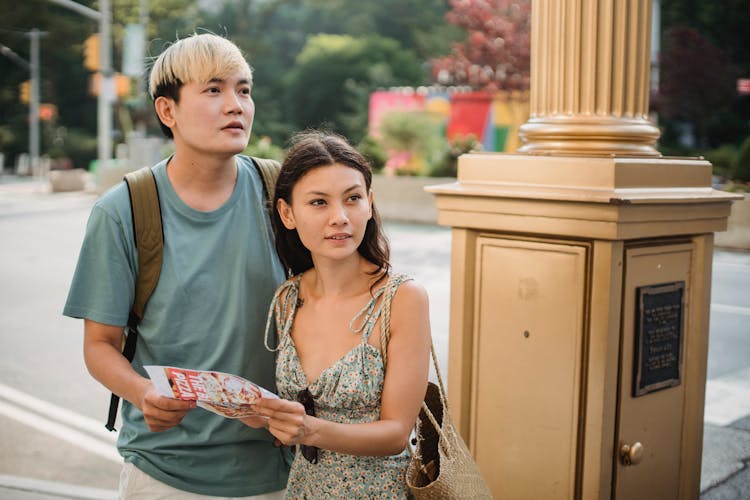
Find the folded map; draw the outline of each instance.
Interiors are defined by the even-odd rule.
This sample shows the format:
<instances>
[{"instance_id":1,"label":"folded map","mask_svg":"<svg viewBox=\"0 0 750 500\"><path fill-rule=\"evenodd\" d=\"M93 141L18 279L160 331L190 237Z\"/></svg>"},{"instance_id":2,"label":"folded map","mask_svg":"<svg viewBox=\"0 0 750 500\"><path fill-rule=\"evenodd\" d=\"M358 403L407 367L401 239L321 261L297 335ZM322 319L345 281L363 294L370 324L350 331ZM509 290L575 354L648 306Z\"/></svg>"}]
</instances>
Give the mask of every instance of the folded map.
<instances>
[{"instance_id":1,"label":"folded map","mask_svg":"<svg viewBox=\"0 0 750 500\"><path fill-rule=\"evenodd\" d=\"M213 371L193 370L168 366L148 365L144 367L158 392L163 396L183 400L195 400L198 406L228 418L240 418L258 414L253 407L263 398L278 398L277 395L250 381L236 375Z\"/></svg>"}]
</instances>

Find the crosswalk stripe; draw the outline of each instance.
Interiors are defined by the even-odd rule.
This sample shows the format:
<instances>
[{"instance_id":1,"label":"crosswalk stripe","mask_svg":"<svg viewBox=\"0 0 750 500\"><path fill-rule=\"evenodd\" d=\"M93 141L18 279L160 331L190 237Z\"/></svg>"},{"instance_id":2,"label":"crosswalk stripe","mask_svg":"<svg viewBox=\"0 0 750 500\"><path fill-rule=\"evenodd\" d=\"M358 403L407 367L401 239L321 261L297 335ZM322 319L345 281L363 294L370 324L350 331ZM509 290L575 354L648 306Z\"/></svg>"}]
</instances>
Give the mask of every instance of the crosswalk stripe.
<instances>
[{"instance_id":1,"label":"crosswalk stripe","mask_svg":"<svg viewBox=\"0 0 750 500\"><path fill-rule=\"evenodd\" d=\"M124 461L113 445L91 437L66 425L58 423L9 403L0 400L0 414L13 419L25 425L29 426L63 440L80 448L84 449L101 457L120 464Z\"/></svg>"},{"instance_id":2,"label":"crosswalk stripe","mask_svg":"<svg viewBox=\"0 0 750 500\"><path fill-rule=\"evenodd\" d=\"M750 316L750 307L746 307L729 305L712 303L711 308L713 311L741 315L746 315Z\"/></svg>"},{"instance_id":3,"label":"crosswalk stripe","mask_svg":"<svg viewBox=\"0 0 750 500\"><path fill-rule=\"evenodd\" d=\"M704 423L725 426L745 416L750 415L750 367L716 378L707 380L706 387L706 396L704 418Z\"/></svg>"}]
</instances>

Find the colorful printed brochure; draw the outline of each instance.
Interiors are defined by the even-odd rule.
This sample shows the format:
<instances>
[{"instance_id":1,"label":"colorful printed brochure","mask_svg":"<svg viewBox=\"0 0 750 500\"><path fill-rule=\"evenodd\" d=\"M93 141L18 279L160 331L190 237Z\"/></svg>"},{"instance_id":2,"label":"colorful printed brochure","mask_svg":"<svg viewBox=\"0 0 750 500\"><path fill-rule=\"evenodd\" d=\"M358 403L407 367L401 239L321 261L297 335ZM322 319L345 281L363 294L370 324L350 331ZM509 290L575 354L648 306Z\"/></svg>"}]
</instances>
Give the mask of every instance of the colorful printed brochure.
<instances>
[{"instance_id":1,"label":"colorful printed brochure","mask_svg":"<svg viewBox=\"0 0 750 500\"><path fill-rule=\"evenodd\" d=\"M149 365L144 367L158 392L163 396L183 400L195 400L198 406L228 418L241 418L257 414L253 406L263 398L278 398L277 395L239 376L220 372L195 370L167 366Z\"/></svg>"}]
</instances>

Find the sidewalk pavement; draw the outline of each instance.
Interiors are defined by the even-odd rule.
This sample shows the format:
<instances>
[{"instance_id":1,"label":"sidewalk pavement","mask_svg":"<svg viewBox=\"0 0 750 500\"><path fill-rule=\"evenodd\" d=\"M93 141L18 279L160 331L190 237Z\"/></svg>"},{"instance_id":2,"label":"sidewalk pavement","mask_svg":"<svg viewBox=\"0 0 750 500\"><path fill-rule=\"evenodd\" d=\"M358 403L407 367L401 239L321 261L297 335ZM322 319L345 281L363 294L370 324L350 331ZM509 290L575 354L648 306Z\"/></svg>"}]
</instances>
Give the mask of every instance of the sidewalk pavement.
<instances>
[{"instance_id":1,"label":"sidewalk pavement","mask_svg":"<svg viewBox=\"0 0 750 500\"><path fill-rule=\"evenodd\" d=\"M703 457L700 500L750 500L750 414L725 426L706 424L704 430ZM100 500L117 499L116 491L13 476L0 475L0 500L43 500L66 499ZM66 203L76 203L76 199L83 203L90 203L93 195L92 191L56 194L52 195L47 182L41 179L21 178L5 175L0 177L0 211L6 215L15 213L15 201L19 195L27 195L39 199L39 210L47 210L62 197L66 199Z\"/></svg>"}]
</instances>

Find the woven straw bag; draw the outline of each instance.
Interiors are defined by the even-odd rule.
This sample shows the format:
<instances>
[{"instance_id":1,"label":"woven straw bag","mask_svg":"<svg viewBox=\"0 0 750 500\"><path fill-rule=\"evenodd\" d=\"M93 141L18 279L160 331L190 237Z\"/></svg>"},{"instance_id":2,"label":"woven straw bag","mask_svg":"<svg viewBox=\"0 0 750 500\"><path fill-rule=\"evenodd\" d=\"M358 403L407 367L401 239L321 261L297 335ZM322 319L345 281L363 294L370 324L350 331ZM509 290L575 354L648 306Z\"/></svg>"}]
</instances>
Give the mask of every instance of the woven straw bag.
<instances>
[{"instance_id":1,"label":"woven straw bag","mask_svg":"<svg viewBox=\"0 0 750 500\"><path fill-rule=\"evenodd\" d=\"M417 443L416 449L413 453L410 446L411 458L406 475L407 486L415 499L493 499L478 467L466 445L454 426L450 416L446 393L434 349L431 342L431 356L439 384L428 383L428 387L416 427ZM386 362L386 348L389 337L390 303L396 291L398 284L392 284L392 277L387 285L381 328L381 351Z\"/></svg>"}]
</instances>

